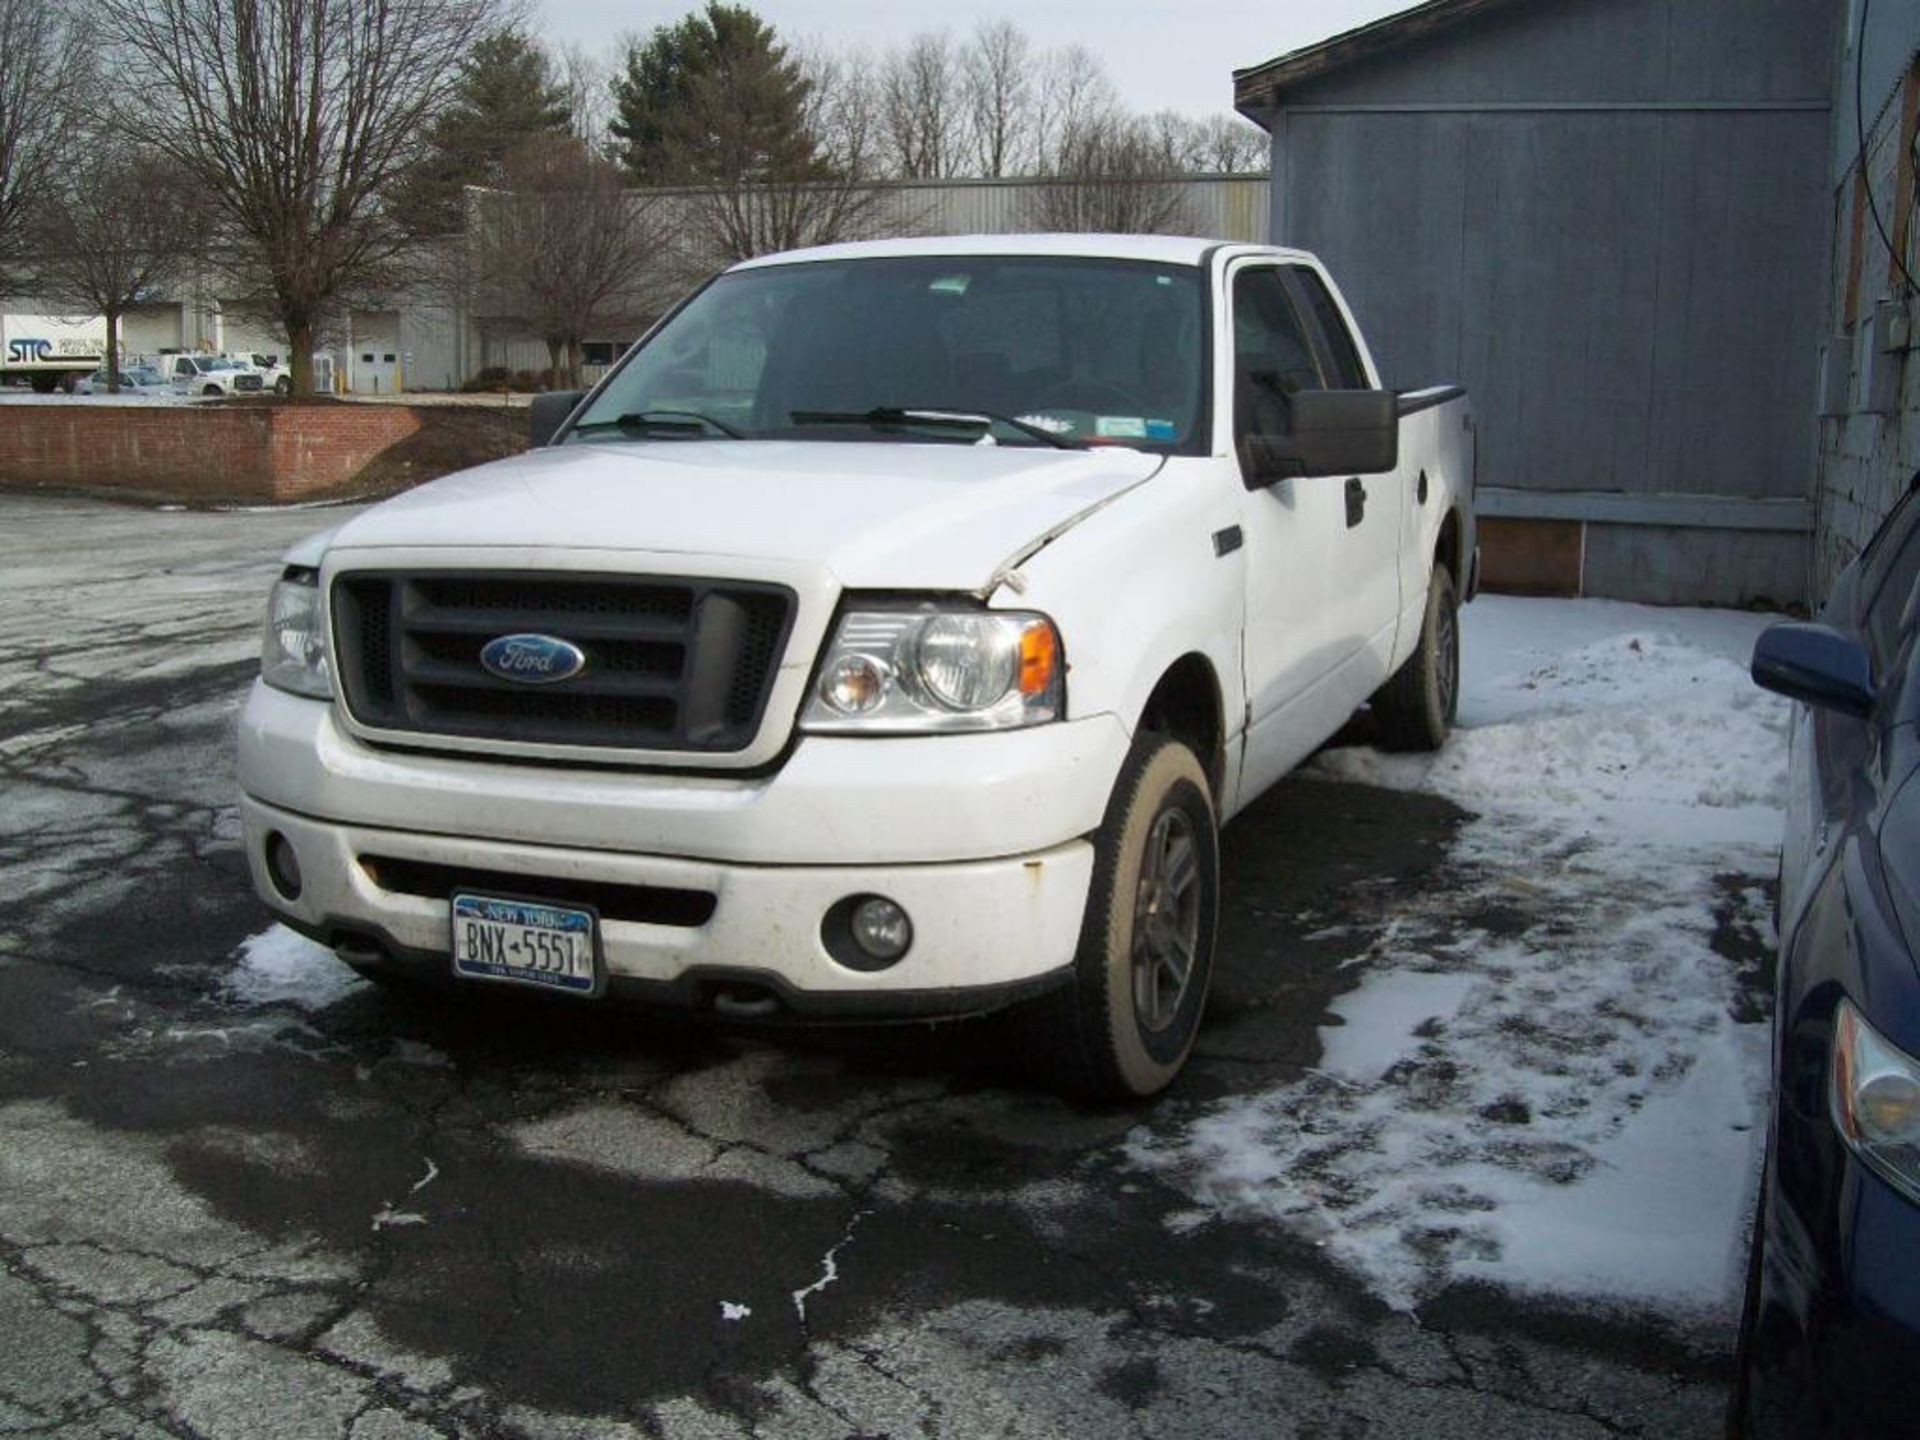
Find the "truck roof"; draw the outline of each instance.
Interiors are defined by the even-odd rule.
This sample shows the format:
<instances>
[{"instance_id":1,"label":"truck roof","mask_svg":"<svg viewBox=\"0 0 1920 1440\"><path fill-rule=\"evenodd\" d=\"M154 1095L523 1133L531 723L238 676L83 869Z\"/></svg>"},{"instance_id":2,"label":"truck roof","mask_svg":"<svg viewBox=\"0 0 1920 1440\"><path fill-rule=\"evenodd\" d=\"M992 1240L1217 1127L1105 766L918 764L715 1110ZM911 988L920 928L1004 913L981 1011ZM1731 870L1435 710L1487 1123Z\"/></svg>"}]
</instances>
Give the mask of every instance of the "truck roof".
<instances>
[{"instance_id":1,"label":"truck roof","mask_svg":"<svg viewBox=\"0 0 1920 1440\"><path fill-rule=\"evenodd\" d=\"M845 243L794 250L750 259L731 268L747 269L787 263L896 257L979 256L1033 256L1139 260L1153 263L1198 266L1220 247L1302 258L1303 252L1205 238L1146 235L1043 233L1039 234L987 234L921 237Z\"/></svg>"}]
</instances>

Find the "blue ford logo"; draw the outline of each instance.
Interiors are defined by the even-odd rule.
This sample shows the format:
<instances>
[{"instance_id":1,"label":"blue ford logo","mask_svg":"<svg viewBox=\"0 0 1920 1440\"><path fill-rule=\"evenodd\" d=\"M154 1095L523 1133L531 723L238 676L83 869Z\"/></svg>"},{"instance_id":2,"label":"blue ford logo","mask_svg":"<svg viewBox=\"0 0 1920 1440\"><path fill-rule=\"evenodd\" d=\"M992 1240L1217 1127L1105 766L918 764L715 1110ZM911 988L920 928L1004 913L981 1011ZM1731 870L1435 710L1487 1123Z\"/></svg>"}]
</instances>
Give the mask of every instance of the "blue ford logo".
<instances>
[{"instance_id":1,"label":"blue ford logo","mask_svg":"<svg viewBox=\"0 0 1920 1440\"><path fill-rule=\"evenodd\" d=\"M491 674L510 681L532 684L552 683L578 675L585 667L587 657L577 646L565 640L541 634L514 634L496 638L486 644L480 654L480 664Z\"/></svg>"}]
</instances>

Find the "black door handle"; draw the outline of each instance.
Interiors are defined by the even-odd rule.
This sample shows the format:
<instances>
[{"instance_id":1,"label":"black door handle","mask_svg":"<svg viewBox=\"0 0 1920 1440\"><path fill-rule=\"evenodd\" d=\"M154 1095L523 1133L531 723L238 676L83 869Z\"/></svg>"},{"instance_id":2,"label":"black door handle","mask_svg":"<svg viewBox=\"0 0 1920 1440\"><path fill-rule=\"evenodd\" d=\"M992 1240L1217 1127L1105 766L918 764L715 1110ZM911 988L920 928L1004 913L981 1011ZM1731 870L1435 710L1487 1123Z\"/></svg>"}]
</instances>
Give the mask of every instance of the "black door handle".
<instances>
[{"instance_id":1,"label":"black door handle","mask_svg":"<svg viewBox=\"0 0 1920 1440\"><path fill-rule=\"evenodd\" d=\"M1364 519L1367 495L1363 481L1357 477L1347 479L1345 487L1346 515L1346 528L1354 528L1360 525Z\"/></svg>"}]
</instances>

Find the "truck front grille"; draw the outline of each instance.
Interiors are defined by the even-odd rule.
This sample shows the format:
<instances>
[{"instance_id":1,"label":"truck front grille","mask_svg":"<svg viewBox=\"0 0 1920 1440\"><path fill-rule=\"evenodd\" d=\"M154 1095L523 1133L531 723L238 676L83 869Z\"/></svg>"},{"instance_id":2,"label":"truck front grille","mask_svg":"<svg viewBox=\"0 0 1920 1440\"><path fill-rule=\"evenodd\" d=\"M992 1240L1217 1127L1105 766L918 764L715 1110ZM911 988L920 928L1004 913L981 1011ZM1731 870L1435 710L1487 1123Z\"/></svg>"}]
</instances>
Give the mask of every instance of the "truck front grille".
<instances>
[{"instance_id":1,"label":"truck front grille","mask_svg":"<svg viewBox=\"0 0 1920 1440\"><path fill-rule=\"evenodd\" d=\"M263 377L258 375L241 375L234 378L233 387L237 392L260 392L264 390Z\"/></svg>"},{"instance_id":2,"label":"truck front grille","mask_svg":"<svg viewBox=\"0 0 1920 1440\"><path fill-rule=\"evenodd\" d=\"M796 597L787 587L753 582L549 573L512 574L351 572L334 578L331 595L337 673L352 718L373 729L502 741L630 749L724 753L745 749L757 734L792 623ZM492 640L522 633L564 640L584 653L585 665L569 679L536 684L502 677L482 666L480 653Z\"/></svg>"}]
</instances>

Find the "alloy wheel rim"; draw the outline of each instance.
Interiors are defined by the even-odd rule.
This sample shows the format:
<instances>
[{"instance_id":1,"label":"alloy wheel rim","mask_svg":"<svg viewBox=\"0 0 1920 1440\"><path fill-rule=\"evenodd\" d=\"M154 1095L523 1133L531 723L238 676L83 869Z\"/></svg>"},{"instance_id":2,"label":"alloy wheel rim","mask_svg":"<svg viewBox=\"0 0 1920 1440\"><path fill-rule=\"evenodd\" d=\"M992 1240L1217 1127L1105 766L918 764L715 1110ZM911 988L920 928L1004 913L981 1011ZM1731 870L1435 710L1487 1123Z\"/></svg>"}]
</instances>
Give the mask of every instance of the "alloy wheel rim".
<instances>
[{"instance_id":1,"label":"alloy wheel rim","mask_svg":"<svg viewBox=\"0 0 1920 1440\"><path fill-rule=\"evenodd\" d=\"M1443 606L1439 624L1440 663L1438 669L1440 712L1443 718L1451 720L1455 713L1458 684L1458 640L1457 617L1452 608Z\"/></svg>"},{"instance_id":2,"label":"alloy wheel rim","mask_svg":"<svg viewBox=\"0 0 1920 1440\"><path fill-rule=\"evenodd\" d=\"M1132 955L1135 1014L1142 1029L1158 1034L1172 1025L1191 986L1199 936L1201 875L1199 852L1193 825L1183 810L1169 807L1155 817L1145 847L1136 894Z\"/></svg>"}]
</instances>

